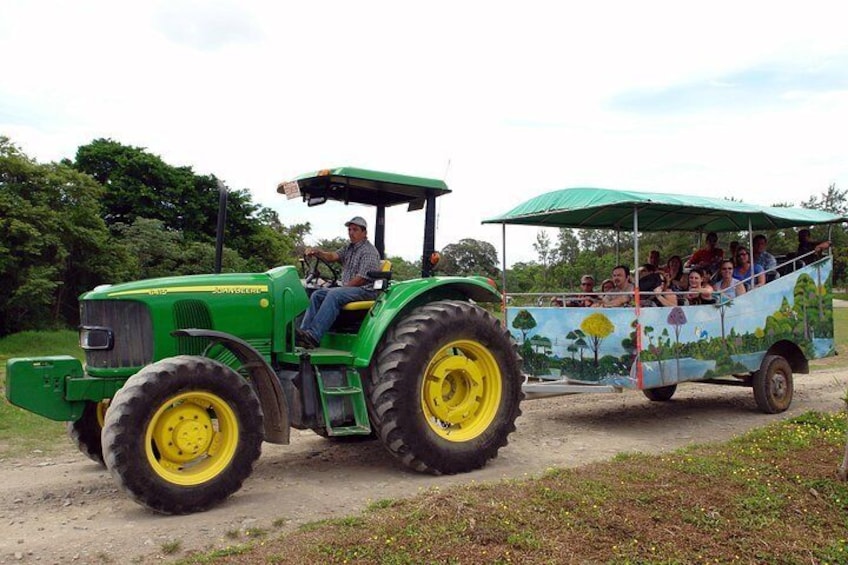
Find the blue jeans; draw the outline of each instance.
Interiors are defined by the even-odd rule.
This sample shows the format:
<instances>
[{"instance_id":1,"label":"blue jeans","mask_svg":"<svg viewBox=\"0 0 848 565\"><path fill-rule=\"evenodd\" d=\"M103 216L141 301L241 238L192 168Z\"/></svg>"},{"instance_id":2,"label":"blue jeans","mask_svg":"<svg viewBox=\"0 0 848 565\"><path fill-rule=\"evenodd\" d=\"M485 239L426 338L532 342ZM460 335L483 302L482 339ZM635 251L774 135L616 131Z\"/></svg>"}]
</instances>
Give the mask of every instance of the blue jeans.
<instances>
[{"instance_id":1,"label":"blue jeans","mask_svg":"<svg viewBox=\"0 0 848 565\"><path fill-rule=\"evenodd\" d=\"M301 324L301 329L307 331L319 342L338 316L342 306L350 302L366 300L374 300L377 292L359 287L334 287L332 288L322 288L315 291L311 296L309 306Z\"/></svg>"}]
</instances>

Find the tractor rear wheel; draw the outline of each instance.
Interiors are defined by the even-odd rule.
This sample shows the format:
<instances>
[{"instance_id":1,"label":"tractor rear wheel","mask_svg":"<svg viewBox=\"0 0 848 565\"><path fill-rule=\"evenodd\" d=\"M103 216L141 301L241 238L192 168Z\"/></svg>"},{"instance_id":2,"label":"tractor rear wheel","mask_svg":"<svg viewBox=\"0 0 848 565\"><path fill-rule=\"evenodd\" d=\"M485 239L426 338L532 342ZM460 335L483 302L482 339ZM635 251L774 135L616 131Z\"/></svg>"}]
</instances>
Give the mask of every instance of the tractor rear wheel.
<instances>
[{"instance_id":1,"label":"tractor rear wheel","mask_svg":"<svg viewBox=\"0 0 848 565\"><path fill-rule=\"evenodd\" d=\"M498 450L507 443L509 434L515 430L515 420L520 415L521 385L522 379L516 349L509 335L495 318L478 306L465 302L445 300L418 307L401 320L385 334L377 351L370 371L369 394L373 414L372 422L384 445L405 465L418 471L440 474L460 473L480 468L497 455Z\"/></svg>"},{"instance_id":2,"label":"tractor rear wheel","mask_svg":"<svg viewBox=\"0 0 848 565\"><path fill-rule=\"evenodd\" d=\"M259 402L250 384L229 367L208 358L180 355L154 363L130 378L114 397L107 413L103 433L103 448L106 464L123 489L137 502L155 511L166 514L184 514L208 509L238 490L249 475L260 453L263 436L262 414Z\"/></svg>"},{"instance_id":3,"label":"tractor rear wheel","mask_svg":"<svg viewBox=\"0 0 848 565\"><path fill-rule=\"evenodd\" d=\"M109 403L109 399L98 402L90 402L86 403L81 417L76 421L67 423L67 433L78 449L90 459L101 466L105 465L102 449L101 434L105 418L105 413Z\"/></svg>"}]
</instances>

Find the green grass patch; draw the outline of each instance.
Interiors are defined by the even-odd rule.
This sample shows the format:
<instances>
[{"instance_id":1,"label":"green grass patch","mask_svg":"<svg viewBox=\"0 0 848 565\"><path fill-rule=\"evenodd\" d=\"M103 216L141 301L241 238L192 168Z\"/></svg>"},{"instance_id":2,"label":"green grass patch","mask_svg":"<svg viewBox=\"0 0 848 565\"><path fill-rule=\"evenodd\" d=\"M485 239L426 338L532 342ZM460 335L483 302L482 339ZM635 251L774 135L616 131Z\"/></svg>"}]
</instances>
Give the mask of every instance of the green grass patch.
<instances>
[{"instance_id":1,"label":"green grass patch","mask_svg":"<svg viewBox=\"0 0 848 565\"><path fill-rule=\"evenodd\" d=\"M284 554L286 563L558 563L566 561L578 563L759 563L846 562L848 547L845 516L848 511L848 484L836 481L835 474L845 442L846 414L809 413L767 426L726 443L700 445L657 456L637 454L565 471L551 470L538 479L482 485L465 485L430 491L411 499L372 505L363 517L319 521L279 539L268 540L226 563L276 563Z\"/></svg>"}]
</instances>

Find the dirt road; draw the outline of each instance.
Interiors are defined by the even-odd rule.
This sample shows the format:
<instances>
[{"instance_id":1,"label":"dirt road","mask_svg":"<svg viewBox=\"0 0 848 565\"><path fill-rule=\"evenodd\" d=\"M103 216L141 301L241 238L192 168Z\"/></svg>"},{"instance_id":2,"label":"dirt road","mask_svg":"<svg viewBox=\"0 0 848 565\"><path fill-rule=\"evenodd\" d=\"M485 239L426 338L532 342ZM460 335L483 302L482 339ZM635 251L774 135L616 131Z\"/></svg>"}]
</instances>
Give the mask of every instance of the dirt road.
<instances>
[{"instance_id":1,"label":"dirt road","mask_svg":"<svg viewBox=\"0 0 848 565\"><path fill-rule=\"evenodd\" d=\"M795 402L787 413L771 416L757 412L750 388L683 385L670 403L651 403L638 392L574 396L527 401L509 445L483 470L458 476L436 477L416 474L400 468L377 441L341 445L305 432L296 432L290 446L264 445L262 457L242 490L214 510L189 516L159 516L144 509L119 492L109 473L70 448L57 457L33 456L23 460L0 460L0 563L162 563L185 555L186 551L219 548L248 540L245 531L262 530L272 535L291 530L304 522L356 514L372 501L414 495L438 486L534 476L551 467L569 467L605 459L624 451L659 452L694 443L724 440L758 426L810 410L835 411L843 409L842 397L848 387L848 369L796 376ZM165 556L164 549L179 540L179 551Z\"/></svg>"}]
</instances>

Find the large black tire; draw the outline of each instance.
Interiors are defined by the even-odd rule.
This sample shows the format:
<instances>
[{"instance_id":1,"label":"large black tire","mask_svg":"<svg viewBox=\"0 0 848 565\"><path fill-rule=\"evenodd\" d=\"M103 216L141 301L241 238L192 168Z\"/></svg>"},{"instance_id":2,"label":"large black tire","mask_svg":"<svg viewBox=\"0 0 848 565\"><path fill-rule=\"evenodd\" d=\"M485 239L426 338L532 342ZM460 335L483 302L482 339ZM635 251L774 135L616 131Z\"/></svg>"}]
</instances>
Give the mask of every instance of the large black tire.
<instances>
[{"instance_id":1,"label":"large black tire","mask_svg":"<svg viewBox=\"0 0 848 565\"><path fill-rule=\"evenodd\" d=\"M90 402L86 403L81 417L76 421L67 423L67 434L80 451L90 459L101 466L105 465L102 448L101 434L105 417L105 413L109 403L108 399L98 403Z\"/></svg>"},{"instance_id":2,"label":"large black tire","mask_svg":"<svg viewBox=\"0 0 848 565\"><path fill-rule=\"evenodd\" d=\"M753 390L756 403L759 409L766 413L773 414L787 410L791 403L794 391L793 379L791 365L780 355L766 355L762 361L759 369L753 376Z\"/></svg>"},{"instance_id":3,"label":"large black tire","mask_svg":"<svg viewBox=\"0 0 848 565\"><path fill-rule=\"evenodd\" d=\"M184 514L208 509L238 490L252 471L254 463L260 455L263 438L263 419L259 402L250 384L230 368L216 361L204 357L180 356L163 360L146 367L130 378L114 397L107 413L103 433L103 450L107 466L124 491L137 502L157 512L168 514Z\"/></svg>"},{"instance_id":4,"label":"large black tire","mask_svg":"<svg viewBox=\"0 0 848 565\"><path fill-rule=\"evenodd\" d=\"M440 301L418 307L392 327L383 337L372 363L368 390L373 413L372 424L388 450L405 465L418 471L436 474L453 474L478 469L495 457L515 428L515 420L520 414L522 376L515 347L509 335L497 320L480 307L461 301Z\"/></svg>"},{"instance_id":5,"label":"large black tire","mask_svg":"<svg viewBox=\"0 0 848 565\"><path fill-rule=\"evenodd\" d=\"M652 401L669 401L676 391L677 385L677 384L648 389L643 389L642 391L645 397Z\"/></svg>"}]
</instances>

